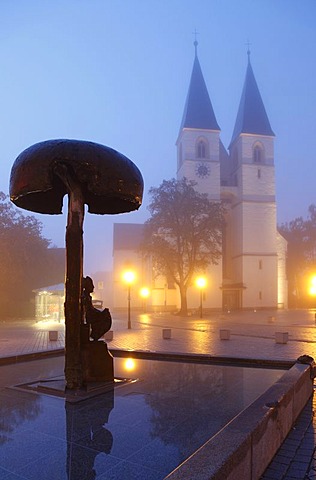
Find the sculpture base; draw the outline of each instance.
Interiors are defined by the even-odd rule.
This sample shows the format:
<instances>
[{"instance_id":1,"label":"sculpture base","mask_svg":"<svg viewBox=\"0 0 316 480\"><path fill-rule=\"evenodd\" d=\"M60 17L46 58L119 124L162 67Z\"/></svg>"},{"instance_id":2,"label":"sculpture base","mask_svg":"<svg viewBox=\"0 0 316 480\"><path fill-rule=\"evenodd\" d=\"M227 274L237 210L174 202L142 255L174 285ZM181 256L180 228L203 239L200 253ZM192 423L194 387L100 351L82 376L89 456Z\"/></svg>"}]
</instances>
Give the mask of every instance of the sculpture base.
<instances>
[{"instance_id":1,"label":"sculpture base","mask_svg":"<svg viewBox=\"0 0 316 480\"><path fill-rule=\"evenodd\" d=\"M113 355L108 351L107 344L101 341L96 341L94 342L90 342L82 345L81 357L82 361L83 380L84 384L91 382L106 382L114 380Z\"/></svg>"}]
</instances>

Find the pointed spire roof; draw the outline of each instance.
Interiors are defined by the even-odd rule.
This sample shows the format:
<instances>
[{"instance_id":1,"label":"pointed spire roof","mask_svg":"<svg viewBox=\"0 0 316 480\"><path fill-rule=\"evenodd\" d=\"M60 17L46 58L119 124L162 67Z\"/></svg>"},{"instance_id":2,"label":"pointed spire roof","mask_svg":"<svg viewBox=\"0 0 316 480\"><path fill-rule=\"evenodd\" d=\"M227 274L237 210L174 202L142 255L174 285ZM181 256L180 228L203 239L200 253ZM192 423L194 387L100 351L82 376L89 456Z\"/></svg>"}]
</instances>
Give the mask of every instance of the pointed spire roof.
<instances>
[{"instance_id":1,"label":"pointed spire roof","mask_svg":"<svg viewBox=\"0 0 316 480\"><path fill-rule=\"evenodd\" d=\"M250 60L250 52L248 49L248 63L245 80L242 93L235 125L232 137L231 143L242 133L256 134L261 135L274 136L274 133L271 127L253 72Z\"/></svg>"},{"instance_id":2,"label":"pointed spire roof","mask_svg":"<svg viewBox=\"0 0 316 480\"><path fill-rule=\"evenodd\" d=\"M184 128L208 129L213 130L221 130L217 122L209 96L197 55L197 48L198 42L195 40L194 44L195 48L195 56L191 78L182 120L180 130Z\"/></svg>"}]
</instances>

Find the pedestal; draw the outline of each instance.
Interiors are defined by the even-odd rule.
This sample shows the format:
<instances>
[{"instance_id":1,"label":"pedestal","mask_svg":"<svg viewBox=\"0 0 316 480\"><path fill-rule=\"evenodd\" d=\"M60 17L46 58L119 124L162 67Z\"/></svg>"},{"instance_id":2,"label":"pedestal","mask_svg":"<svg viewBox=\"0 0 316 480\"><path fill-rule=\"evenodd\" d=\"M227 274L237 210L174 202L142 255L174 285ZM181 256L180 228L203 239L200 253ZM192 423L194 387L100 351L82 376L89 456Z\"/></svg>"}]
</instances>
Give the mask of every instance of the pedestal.
<instances>
[{"instance_id":1,"label":"pedestal","mask_svg":"<svg viewBox=\"0 0 316 480\"><path fill-rule=\"evenodd\" d=\"M49 341L57 341L58 339L58 331L49 331Z\"/></svg>"},{"instance_id":2,"label":"pedestal","mask_svg":"<svg viewBox=\"0 0 316 480\"><path fill-rule=\"evenodd\" d=\"M101 341L96 341L94 342L90 342L82 345L81 358L82 362L83 378L84 384L91 382L106 382L114 380L114 376L113 357L109 351L105 342Z\"/></svg>"},{"instance_id":3,"label":"pedestal","mask_svg":"<svg viewBox=\"0 0 316 480\"><path fill-rule=\"evenodd\" d=\"M166 328L162 330L162 335L163 339L171 339L171 330L172 329Z\"/></svg>"},{"instance_id":4,"label":"pedestal","mask_svg":"<svg viewBox=\"0 0 316 480\"><path fill-rule=\"evenodd\" d=\"M276 343L281 344L286 344L288 341L288 336L289 336L288 332L275 332L275 339Z\"/></svg>"},{"instance_id":5,"label":"pedestal","mask_svg":"<svg viewBox=\"0 0 316 480\"><path fill-rule=\"evenodd\" d=\"M220 340L229 340L230 338L230 330L228 329L221 329L220 332Z\"/></svg>"}]
</instances>

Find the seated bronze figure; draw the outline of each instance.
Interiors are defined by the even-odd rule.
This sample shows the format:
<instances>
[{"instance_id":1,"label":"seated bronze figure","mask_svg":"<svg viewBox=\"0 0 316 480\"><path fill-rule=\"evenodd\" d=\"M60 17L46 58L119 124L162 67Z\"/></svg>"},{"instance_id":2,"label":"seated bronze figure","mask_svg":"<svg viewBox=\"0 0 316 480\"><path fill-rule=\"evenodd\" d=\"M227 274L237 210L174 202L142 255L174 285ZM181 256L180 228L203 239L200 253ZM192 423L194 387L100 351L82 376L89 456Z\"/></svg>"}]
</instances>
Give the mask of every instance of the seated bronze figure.
<instances>
[{"instance_id":1,"label":"seated bronze figure","mask_svg":"<svg viewBox=\"0 0 316 480\"><path fill-rule=\"evenodd\" d=\"M85 319L86 323L90 326L90 337L95 341L99 340L108 330L110 330L112 324L112 320L110 312L108 308L104 308L102 311L97 309L93 306L91 293L94 291L94 287L93 280L88 276L83 278L83 304L85 312Z\"/></svg>"}]
</instances>

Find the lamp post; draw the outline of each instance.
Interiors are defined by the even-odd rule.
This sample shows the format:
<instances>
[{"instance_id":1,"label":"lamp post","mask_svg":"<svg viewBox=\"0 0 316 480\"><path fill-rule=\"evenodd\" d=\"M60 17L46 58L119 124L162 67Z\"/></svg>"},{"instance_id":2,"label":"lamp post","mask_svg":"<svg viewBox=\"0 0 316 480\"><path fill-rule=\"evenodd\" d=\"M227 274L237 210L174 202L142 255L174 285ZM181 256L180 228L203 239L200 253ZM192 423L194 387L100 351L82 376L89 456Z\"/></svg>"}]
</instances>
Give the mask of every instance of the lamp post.
<instances>
[{"instance_id":1,"label":"lamp post","mask_svg":"<svg viewBox=\"0 0 316 480\"><path fill-rule=\"evenodd\" d=\"M207 283L206 278L201 276L196 279L196 285L200 290L200 308L199 306L200 312L200 318L204 317L203 316L203 291L206 286Z\"/></svg>"},{"instance_id":2,"label":"lamp post","mask_svg":"<svg viewBox=\"0 0 316 480\"><path fill-rule=\"evenodd\" d=\"M146 313L147 307L146 301L150 294L150 290L146 287L142 287L139 292L141 297L143 300L143 307L144 313Z\"/></svg>"},{"instance_id":3,"label":"lamp post","mask_svg":"<svg viewBox=\"0 0 316 480\"><path fill-rule=\"evenodd\" d=\"M126 270L123 275L123 279L127 285L128 289L128 298L127 296L128 304L128 329L131 329L131 287L134 282L136 277L135 273L131 270Z\"/></svg>"}]
</instances>

